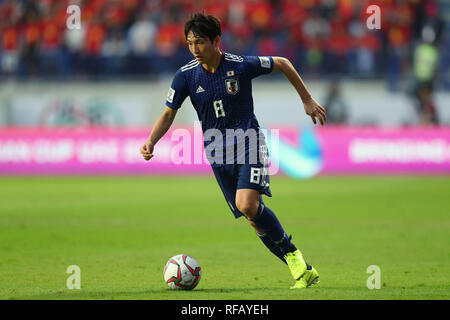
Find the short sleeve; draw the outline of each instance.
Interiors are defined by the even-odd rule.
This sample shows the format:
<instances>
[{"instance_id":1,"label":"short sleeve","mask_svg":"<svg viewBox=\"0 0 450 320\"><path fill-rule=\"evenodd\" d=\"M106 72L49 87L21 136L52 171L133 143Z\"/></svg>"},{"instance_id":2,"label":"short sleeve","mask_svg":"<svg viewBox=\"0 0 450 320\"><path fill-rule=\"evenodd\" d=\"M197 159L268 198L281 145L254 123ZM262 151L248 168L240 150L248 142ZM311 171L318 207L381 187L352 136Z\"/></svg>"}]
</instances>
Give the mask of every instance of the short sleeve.
<instances>
[{"instance_id":1,"label":"short sleeve","mask_svg":"<svg viewBox=\"0 0 450 320\"><path fill-rule=\"evenodd\" d=\"M246 56L244 61L245 61L247 73L248 71L251 77L251 78L255 78L263 74L267 74L272 72L274 67L273 58L270 56Z\"/></svg>"},{"instance_id":2,"label":"short sleeve","mask_svg":"<svg viewBox=\"0 0 450 320\"><path fill-rule=\"evenodd\" d=\"M166 106L170 108L175 110L179 109L184 101L188 95L188 89L186 81L184 75L180 68L175 75L170 88L167 95Z\"/></svg>"}]
</instances>

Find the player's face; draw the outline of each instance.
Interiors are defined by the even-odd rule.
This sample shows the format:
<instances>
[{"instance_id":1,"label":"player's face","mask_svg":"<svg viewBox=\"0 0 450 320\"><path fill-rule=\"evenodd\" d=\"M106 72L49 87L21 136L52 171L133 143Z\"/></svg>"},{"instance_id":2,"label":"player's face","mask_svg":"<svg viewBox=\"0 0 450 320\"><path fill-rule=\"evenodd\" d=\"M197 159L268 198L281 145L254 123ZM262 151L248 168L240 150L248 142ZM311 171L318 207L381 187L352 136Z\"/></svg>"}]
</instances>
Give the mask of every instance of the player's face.
<instances>
[{"instance_id":1,"label":"player's face","mask_svg":"<svg viewBox=\"0 0 450 320\"><path fill-rule=\"evenodd\" d=\"M195 36L191 30L187 36L186 40L190 51L194 56L200 64L207 64L212 61L214 56L217 52L217 44L218 40L216 39L213 43L210 39L201 37Z\"/></svg>"}]
</instances>

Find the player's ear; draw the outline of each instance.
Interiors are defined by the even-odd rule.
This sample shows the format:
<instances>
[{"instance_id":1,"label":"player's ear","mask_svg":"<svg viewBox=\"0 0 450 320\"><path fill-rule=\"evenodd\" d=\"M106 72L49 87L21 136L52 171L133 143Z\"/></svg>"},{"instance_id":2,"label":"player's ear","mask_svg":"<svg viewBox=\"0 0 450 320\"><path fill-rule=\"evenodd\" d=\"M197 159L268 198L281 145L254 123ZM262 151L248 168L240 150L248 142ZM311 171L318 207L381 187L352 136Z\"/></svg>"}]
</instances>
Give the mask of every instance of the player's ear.
<instances>
[{"instance_id":1,"label":"player's ear","mask_svg":"<svg viewBox=\"0 0 450 320\"><path fill-rule=\"evenodd\" d=\"M218 34L218 37L217 35L213 42L214 47L220 48L219 47L221 38Z\"/></svg>"}]
</instances>

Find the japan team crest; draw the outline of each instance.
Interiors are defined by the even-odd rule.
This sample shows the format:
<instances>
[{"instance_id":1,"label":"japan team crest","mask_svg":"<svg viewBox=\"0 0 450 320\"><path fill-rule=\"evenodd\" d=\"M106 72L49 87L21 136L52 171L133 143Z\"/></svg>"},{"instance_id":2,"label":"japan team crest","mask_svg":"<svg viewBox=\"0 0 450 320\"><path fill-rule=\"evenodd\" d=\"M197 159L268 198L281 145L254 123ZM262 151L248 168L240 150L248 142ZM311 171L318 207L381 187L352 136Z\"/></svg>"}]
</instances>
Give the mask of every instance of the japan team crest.
<instances>
[{"instance_id":1,"label":"japan team crest","mask_svg":"<svg viewBox=\"0 0 450 320\"><path fill-rule=\"evenodd\" d=\"M229 94L235 95L239 90L239 83L237 79L225 79L226 89Z\"/></svg>"}]
</instances>

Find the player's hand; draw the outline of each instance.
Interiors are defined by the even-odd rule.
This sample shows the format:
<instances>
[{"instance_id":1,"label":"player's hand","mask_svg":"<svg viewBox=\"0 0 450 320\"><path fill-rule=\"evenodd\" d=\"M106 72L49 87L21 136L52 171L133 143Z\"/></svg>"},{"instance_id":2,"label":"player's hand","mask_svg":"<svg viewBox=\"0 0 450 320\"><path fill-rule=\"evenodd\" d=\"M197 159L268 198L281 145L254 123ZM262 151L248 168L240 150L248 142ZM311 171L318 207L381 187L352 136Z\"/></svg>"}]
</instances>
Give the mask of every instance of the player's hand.
<instances>
[{"instance_id":1,"label":"player's hand","mask_svg":"<svg viewBox=\"0 0 450 320\"><path fill-rule=\"evenodd\" d=\"M140 152L146 161L150 160L153 156L153 151L154 147L153 144L150 143L150 141L146 141L144 145L140 148Z\"/></svg>"},{"instance_id":2,"label":"player's hand","mask_svg":"<svg viewBox=\"0 0 450 320\"><path fill-rule=\"evenodd\" d=\"M327 120L326 116L326 112L324 108L316 101L311 97L308 101L304 102L304 107L306 114L307 114L311 117L314 124L317 124L317 118L320 122L322 126L326 121Z\"/></svg>"}]
</instances>

